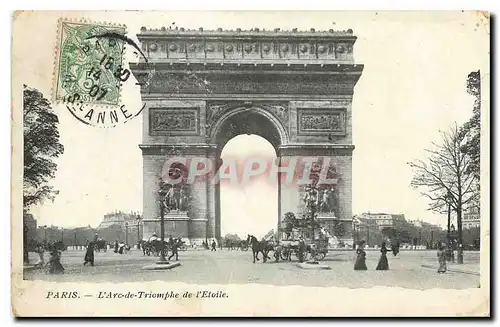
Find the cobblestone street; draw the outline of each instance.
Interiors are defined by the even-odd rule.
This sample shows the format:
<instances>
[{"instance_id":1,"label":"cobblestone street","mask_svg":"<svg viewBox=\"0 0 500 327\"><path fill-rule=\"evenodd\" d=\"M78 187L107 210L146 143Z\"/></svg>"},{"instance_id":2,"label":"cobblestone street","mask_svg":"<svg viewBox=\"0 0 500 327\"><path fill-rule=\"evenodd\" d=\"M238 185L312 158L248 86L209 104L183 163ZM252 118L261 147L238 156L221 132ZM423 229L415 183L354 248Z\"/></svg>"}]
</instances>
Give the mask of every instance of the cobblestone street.
<instances>
[{"instance_id":1,"label":"cobblestone street","mask_svg":"<svg viewBox=\"0 0 500 327\"><path fill-rule=\"evenodd\" d=\"M437 274L437 260L435 251L401 251L396 258L388 254L390 271L375 271L380 252L376 251L367 251L367 261L368 271L353 271L355 256L354 250L330 251L323 263L331 267L331 270L305 270L296 266L297 261L275 263L274 259L264 264L260 261L253 264L251 251L242 252L238 251L219 250L215 251L191 250L178 252L181 266L172 270L160 271L146 271L141 268L155 262L157 258L144 256L140 250L133 250L127 254L120 255L112 251L95 253L95 267L83 266L84 251L69 250L62 253L62 262L66 273L62 275L48 275L44 269L25 271L25 279L29 280L102 282L134 282L160 280L202 284L233 284L254 283L276 285L331 286L349 287L353 288L379 286L389 286L421 289L442 288L453 288L458 289L479 287L479 252L465 252L464 265L449 264L450 271L445 274ZM36 262L38 257L34 254L30 254L30 262ZM45 253L45 260L48 261L48 253Z\"/></svg>"}]
</instances>

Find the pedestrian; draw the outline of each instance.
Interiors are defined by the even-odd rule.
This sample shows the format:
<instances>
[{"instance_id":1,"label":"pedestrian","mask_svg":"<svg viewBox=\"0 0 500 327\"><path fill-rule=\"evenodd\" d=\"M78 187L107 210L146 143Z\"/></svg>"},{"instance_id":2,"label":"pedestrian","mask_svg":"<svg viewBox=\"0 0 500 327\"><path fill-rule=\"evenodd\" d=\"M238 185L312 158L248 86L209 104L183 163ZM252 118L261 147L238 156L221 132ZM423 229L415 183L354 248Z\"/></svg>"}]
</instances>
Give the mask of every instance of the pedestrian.
<instances>
[{"instance_id":1,"label":"pedestrian","mask_svg":"<svg viewBox=\"0 0 500 327\"><path fill-rule=\"evenodd\" d=\"M358 249L356 250L357 256L356 261L354 266L354 270L367 270L366 261L366 253L364 250L364 241L361 241L358 246Z\"/></svg>"},{"instance_id":2,"label":"pedestrian","mask_svg":"<svg viewBox=\"0 0 500 327\"><path fill-rule=\"evenodd\" d=\"M118 253L118 249L119 245L118 244L118 240L116 240L114 244L114 253Z\"/></svg>"},{"instance_id":3,"label":"pedestrian","mask_svg":"<svg viewBox=\"0 0 500 327\"><path fill-rule=\"evenodd\" d=\"M49 266L49 273L52 274L60 274L64 273L64 269L60 261L61 255L60 251L55 247L53 247L50 253Z\"/></svg>"},{"instance_id":4,"label":"pedestrian","mask_svg":"<svg viewBox=\"0 0 500 327\"><path fill-rule=\"evenodd\" d=\"M447 271L446 258L446 253L442 244L439 244L437 255L439 264L438 273L444 273Z\"/></svg>"},{"instance_id":5,"label":"pedestrian","mask_svg":"<svg viewBox=\"0 0 500 327\"><path fill-rule=\"evenodd\" d=\"M176 242L175 243L172 239L172 245L170 245L172 253L168 258L168 260L172 260L170 259L175 255L176 261L180 260L178 258L178 248L180 245L180 240L179 240Z\"/></svg>"},{"instance_id":6,"label":"pedestrian","mask_svg":"<svg viewBox=\"0 0 500 327\"><path fill-rule=\"evenodd\" d=\"M381 254L376 270L389 270L388 260L386 255L388 251L386 247L386 243L384 242L382 242L380 251L381 253Z\"/></svg>"},{"instance_id":7,"label":"pedestrian","mask_svg":"<svg viewBox=\"0 0 500 327\"><path fill-rule=\"evenodd\" d=\"M39 262L35 265L42 266L45 264L44 259L44 254L45 250L43 246L43 244L39 243L38 245L37 243L36 252L38 253L39 257Z\"/></svg>"},{"instance_id":8,"label":"pedestrian","mask_svg":"<svg viewBox=\"0 0 500 327\"><path fill-rule=\"evenodd\" d=\"M215 243L215 240L212 240L212 249L209 251L217 251L217 243Z\"/></svg>"},{"instance_id":9,"label":"pedestrian","mask_svg":"<svg viewBox=\"0 0 500 327\"><path fill-rule=\"evenodd\" d=\"M118 253L120 254L124 254L123 253L125 247L125 244L122 242L120 242L119 247Z\"/></svg>"},{"instance_id":10,"label":"pedestrian","mask_svg":"<svg viewBox=\"0 0 500 327\"><path fill-rule=\"evenodd\" d=\"M94 267L94 249L95 243L93 242L89 242L87 246L87 247L84 259L84 266L88 263L90 263L92 267L93 265Z\"/></svg>"},{"instance_id":11,"label":"pedestrian","mask_svg":"<svg viewBox=\"0 0 500 327\"><path fill-rule=\"evenodd\" d=\"M392 245L392 240L391 242L391 246L393 254L393 256L397 256L398 252L399 254L399 250L400 244L399 246L399 241L395 241Z\"/></svg>"}]
</instances>

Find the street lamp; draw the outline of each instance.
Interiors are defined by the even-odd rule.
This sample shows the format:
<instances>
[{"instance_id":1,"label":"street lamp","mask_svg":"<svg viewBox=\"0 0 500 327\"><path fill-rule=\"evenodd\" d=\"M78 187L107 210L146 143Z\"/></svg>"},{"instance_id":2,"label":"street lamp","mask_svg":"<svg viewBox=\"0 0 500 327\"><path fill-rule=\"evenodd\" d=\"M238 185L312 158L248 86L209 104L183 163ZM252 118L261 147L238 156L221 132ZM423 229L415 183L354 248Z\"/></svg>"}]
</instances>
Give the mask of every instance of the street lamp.
<instances>
[{"instance_id":1,"label":"street lamp","mask_svg":"<svg viewBox=\"0 0 500 327\"><path fill-rule=\"evenodd\" d=\"M450 233L451 215L451 203L452 197L451 192L448 191L448 192L445 197L448 208L447 225L447 239L448 243L449 243L451 239L450 237Z\"/></svg>"},{"instance_id":2,"label":"street lamp","mask_svg":"<svg viewBox=\"0 0 500 327\"><path fill-rule=\"evenodd\" d=\"M136 218L137 220L137 249L140 249L141 240L140 239L140 226L141 216L138 214Z\"/></svg>"},{"instance_id":3,"label":"street lamp","mask_svg":"<svg viewBox=\"0 0 500 327\"><path fill-rule=\"evenodd\" d=\"M41 226L41 227L44 233L44 241L47 241L47 233L46 231L47 225L45 225Z\"/></svg>"},{"instance_id":4,"label":"street lamp","mask_svg":"<svg viewBox=\"0 0 500 327\"><path fill-rule=\"evenodd\" d=\"M128 245L128 222L125 222L125 244Z\"/></svg>"},{"instance_id":5,"label":"street lamp","mask_svg":"<svg viewBox=\"0 0 500 327\"><path fill-rule=\"evenodd\" d=\"M163 190L163 185L164 185L163 181L160 181L159 197L160 199L159 203L160 205L160 233L161 247L160 258L158 262L158 264L168 264L168 262L165 257L164 244L165 236L164 223L165 209L167 209L165 203L165 198L166 194L164 188Z\"/></svg>"},{"instance_id":6,"label":"street lamp","mask_svg":"<svg viewBox=\"0 0 500 327\"><path fill-rule=\"evenodd\" d=\"M359 240L359 223L356 217L353 217L352 226L353 224L353 246L354 250L356 248L356 244Z\"/></svg>"}]
</instances>

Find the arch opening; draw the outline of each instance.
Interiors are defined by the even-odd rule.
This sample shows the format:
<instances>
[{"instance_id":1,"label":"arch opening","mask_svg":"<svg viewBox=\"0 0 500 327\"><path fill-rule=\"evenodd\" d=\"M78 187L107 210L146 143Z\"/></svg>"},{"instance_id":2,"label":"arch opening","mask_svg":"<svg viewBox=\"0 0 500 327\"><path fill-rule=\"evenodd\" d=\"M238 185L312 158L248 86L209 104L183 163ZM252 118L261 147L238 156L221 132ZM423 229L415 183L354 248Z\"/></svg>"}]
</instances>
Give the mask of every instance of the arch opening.
<instances>
[{"instance_id":1,"label":"arch opening","mask_svg":"<svg viewBox=\"0 0 500 327\"><path fill-rule=\"evenodd\" d=\"M279 145L288 143L288 137L285 129L279 121L272 114L265 110L257 107L250 108L235 108L221 117L212 129L211 138L213 143L217 144L218 148L221 150L228 141L238 135L243 134L249 135L254 134L259 136L269 141L277 152Z\"/></svg>"},{"instance_id":2,"label":"arch opening","mask_svg":"<svg viewBox=\"0 0 500 327\"><path fill-rule=\"evenodd\" d=\"M273 144L261 136L254 134L240 134L227 141L222 150L220 157L225 162L232 161L237 162L235 166L238 171L238 184L221 182L219 187L218 198L220 209L219 217L220 235L223 239L226 235L237 235L241 239L246 238L247 234L252 234L260 239L272 230L276 231L278 223L278 180L269 181L268 174L271 161L275 161L277 156ZM252 177L246 182L243 171L248 163L260 160L268 165L263 173Z\"/></svg>"}]
</instances>

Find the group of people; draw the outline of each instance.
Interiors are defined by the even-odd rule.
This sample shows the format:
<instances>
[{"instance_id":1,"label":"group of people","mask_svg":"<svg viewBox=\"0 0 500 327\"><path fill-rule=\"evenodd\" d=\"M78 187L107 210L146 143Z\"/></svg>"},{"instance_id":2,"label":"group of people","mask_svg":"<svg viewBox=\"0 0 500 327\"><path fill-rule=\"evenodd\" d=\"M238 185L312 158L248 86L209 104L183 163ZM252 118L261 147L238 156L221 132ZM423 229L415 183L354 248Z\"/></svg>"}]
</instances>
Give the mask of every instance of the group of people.
<instances>
[{"instance_id":1,"label":"group of people","mask_svg":"<svg viewBox=\"0 0 500 327\"><path fill-rule=\"evenodd\" d=\"M211 245L210 251L217 251L217 244L215 240L215 238L210 245ZM208 250L209 249L209 245L208 241L202 241L202 244L203 248ZM222 249L222 246L221 246L220 245L220 249ZM221 244L222 245L222 242Z\"/></svg>"},{"instance_id":2,"label":"group of people","mask_svg":"<svg viewBox=\"0 0 500 327\"><path fill-rule=\"evenodd\" d=\"M366 253L364 250L365 241L361 241L356 251L357 255L354 267L354 270L367 270L366 261ZM442 244L439 244L437 256L439 265L438 269L438 273L445 273L447 270L447 263L446 263L448 255L445 248ZM387 255L388 250L386 247L386 243L383 241L380 250L381 254L376 270L389 270L389 267ZM399 251L395 251L393 251L395 257Z\"/></svg>"},{"instance_id":3,"label":"group of people","mask_svg":"<svg viewBox=\"0 0 500 327\"><path fill-rule=\"evenodd\" d=\"M130 246L127 245L123 242L116 240L114 244L114 253L116 253L123 254L125 250L130 250Z\"/></svg>"},{"instance_id":4,"label":"group of people","mask_svg":"<svg viewBox=\"0 0 500 327\"><path fill-rule=\"evenodd\" d=\"M367 270L366 261L366 253L364 250L365 242L361 241L358 246L357 251L356 249L357 256L354 267L354 270ZM386 243L382 242L381 248L380 250L381 254L376 270L389 270L389 267L387 255L388 250L386 247ZM396 255L397 255L397 252L392 252Z\"/></svg>"}]
</instances>

